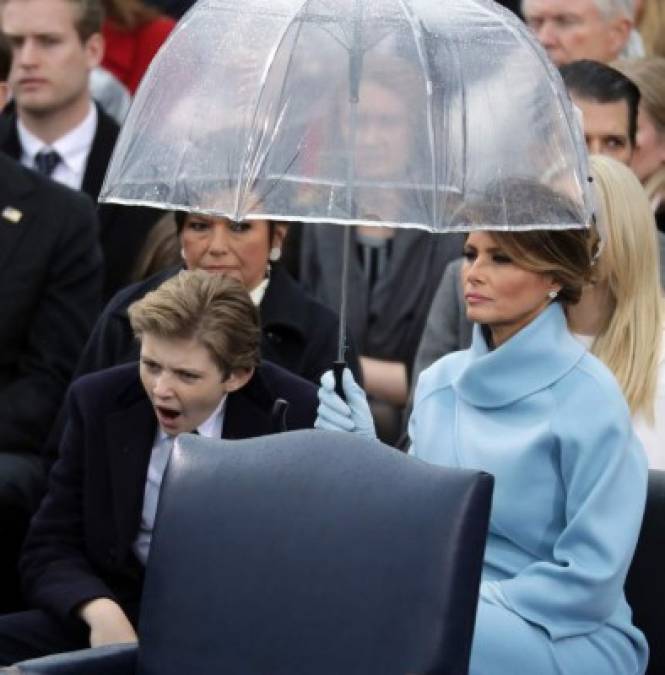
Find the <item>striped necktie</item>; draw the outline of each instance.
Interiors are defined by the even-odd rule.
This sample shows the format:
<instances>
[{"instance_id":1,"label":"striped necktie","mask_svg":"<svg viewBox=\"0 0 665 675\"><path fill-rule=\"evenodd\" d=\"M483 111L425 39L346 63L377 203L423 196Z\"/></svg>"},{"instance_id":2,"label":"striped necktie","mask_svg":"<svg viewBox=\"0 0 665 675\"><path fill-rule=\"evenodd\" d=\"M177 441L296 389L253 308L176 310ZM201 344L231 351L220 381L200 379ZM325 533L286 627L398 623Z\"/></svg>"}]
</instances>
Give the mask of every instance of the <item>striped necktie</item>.
<instances>
[{"instance_id":1,"label":"striped necktie","mask_svg":"<svg viewBox=\"0 0 665 675\"><path fill-rule=\"evenodd\" d=\"M35 157L35 166L38 172L46 176L50 177L57 166L61 161L60 155L54 150L48 151L44 150L37 153Z\"/></svg>"}]
</instances>

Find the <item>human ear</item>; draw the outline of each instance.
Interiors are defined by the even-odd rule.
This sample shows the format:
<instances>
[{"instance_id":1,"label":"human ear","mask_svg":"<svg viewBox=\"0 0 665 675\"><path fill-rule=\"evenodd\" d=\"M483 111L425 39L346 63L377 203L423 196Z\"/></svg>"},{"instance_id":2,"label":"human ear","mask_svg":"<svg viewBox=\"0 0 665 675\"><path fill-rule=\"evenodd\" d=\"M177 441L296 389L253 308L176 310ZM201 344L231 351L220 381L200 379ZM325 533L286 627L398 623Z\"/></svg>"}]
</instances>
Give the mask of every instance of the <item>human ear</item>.
<instances>
[{"instance_id":1,"label":"human ear","mask_svg":"<svg viewBox=\"0 0 665 675\"><path fill-rule=\"evenodd\" d=\"M227 392L231 393L240 389L246 385L253 376L255 368L243 369L238 368L233 370L229 376L224 381Z\"/></svg>"},{"instance_id":2,"label":"human ear","mask_svg":"<svg viewBox=\"0 0 665 675\"><path fill-rule=\"evenodd\" d=\"M91 70L100 65L104 54L105 48L104 38L101 33L94 33L84 42L84 48L86 53L88 68Z\"/></svg>"},{"instance_id":3,"label":"human ear","mask_svg":"<svg viewBox=\"0 0 665 675\"><path fill-rule=\"evenodd\" d=\"M626 17L620 16L612 20L609 25L608 36L610 49L614 58L618 58L628 41L634 23Z\"/></svg>"},{"instance_id":4,"label":"human ear","mask_svg":"<svg viewBox=\"0 0 665 675\"><path fill-rule=\"evenodd\" d=\"M548 295L552 292L555 292L558 296L558 293L562 290L563 286L555 277L555 276L551 274L547 274L545 277L546 287Z\"/></svg>"},{"instance_id":5,"label":"human ear","mask_svg":"<svg viewBox=\"0 0 665 675\"><path fill-rule=\"evenodd\" d=\"M271 241L271 248L281 248L287 233L288 226L284 223L276 222L273 227L273 231Z\"/></svg>"}]
</instances>

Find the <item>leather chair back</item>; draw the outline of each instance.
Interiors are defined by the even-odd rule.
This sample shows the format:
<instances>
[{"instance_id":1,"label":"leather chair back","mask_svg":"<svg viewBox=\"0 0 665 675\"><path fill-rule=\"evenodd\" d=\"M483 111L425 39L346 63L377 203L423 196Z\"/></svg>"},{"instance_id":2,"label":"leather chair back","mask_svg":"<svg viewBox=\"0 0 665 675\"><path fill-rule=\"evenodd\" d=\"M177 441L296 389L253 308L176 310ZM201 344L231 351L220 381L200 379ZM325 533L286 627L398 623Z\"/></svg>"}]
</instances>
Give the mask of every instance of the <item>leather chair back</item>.
<instances>
[{"instance_id":1,"label":"leather chair back","mask_svg":"<svg viewBox=\"0 0 665 675\"><path fill-rule=\"evenodd\" d=\"M151 675L231 673L241 675L399 675L433 673L462 675L467 672L493 484L492 476L479 472L433 466L388 447L348 434L308 430L237 441L217 441L194 436L180 437L170 461L163 484L142 599L138 674Z\"/></svg>"},{"instance_id":2,"label":"leather chair back","mask_svg":"<svg viewBox=\"0 0 665 675\"><path fill-rule=\"evenodd\" d=\"M649 644L650 656L647 675L662 675L665 671L665 471L650 470L647 501L641 530L634 558L627 577L626 588L627 599L633 611L633 621L644 633Z\"/></svg>"}]
</instances>

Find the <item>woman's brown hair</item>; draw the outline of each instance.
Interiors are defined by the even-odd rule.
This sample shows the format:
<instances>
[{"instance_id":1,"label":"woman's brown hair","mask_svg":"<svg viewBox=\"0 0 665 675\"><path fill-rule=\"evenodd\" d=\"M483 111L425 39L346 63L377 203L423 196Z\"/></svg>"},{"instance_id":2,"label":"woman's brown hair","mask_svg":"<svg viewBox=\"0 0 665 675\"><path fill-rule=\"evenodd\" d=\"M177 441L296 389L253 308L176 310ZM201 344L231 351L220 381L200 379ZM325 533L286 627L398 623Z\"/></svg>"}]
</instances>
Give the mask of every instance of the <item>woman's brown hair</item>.
<instances>
[{"instance_id":1,"label":"woman's brown hair","mask_svg":"<svg viewBox=\"0 0 665 675\"><path fill-rule=\"evenodd\" d=\"M566 304L576 304L581 296L583 286L592 280L592 255L595 239L588 228L580 226L579 207L564 194L536 181L529 179L516 178L498 183L491 187L483 200L468 211L467 217L489 231L503 251L517 266L532 272L552 275L561 288L555 300ZM504 226L495 230L492 223L508 223L512 226L528 226L537 222L548 223L561 229L508 229Z\"/></svg>"},{"instance_id":2,"label":"woman's brown hair","mask_svg":"<svg viewBox=\"0 0 665 675\"><path fill-rule=\"evenodd\" d=\"M145 4L140 0L102 0L102 2L106 16L121 27L127 30L132 30L160 16L159 11Z\"/></svg>"}]
</instances>

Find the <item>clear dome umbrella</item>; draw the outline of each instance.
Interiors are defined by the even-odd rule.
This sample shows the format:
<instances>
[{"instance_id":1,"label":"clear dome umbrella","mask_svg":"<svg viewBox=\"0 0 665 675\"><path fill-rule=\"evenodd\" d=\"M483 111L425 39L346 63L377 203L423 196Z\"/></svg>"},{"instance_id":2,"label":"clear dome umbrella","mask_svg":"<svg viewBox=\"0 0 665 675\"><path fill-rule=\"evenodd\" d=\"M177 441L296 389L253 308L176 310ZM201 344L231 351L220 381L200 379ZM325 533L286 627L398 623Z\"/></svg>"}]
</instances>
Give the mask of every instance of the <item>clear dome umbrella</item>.
<instances>
[{"instance_id":1,"label":"clear dome umbrella","mask_svg":"<svg viewBox=\"0 0 665 675\"><path fill-rule=\"evenodd\" d=\"M420 228L439 233L480 228L513 229L583 227L591 220L584 141L559 75L526 27L510 12L488 0L199 0L173 31L148 70L120 134L100 197L100 201L153 206L226 217L236 220L259 218L285 221ZM528 212L512 213L503 196L516 185L534 184L549 191ZM340 332L343 336L346 295L343 291Z\"/></svg>"}]
</instances>

